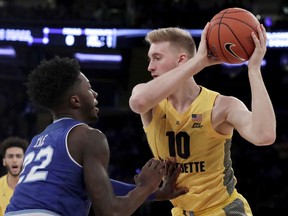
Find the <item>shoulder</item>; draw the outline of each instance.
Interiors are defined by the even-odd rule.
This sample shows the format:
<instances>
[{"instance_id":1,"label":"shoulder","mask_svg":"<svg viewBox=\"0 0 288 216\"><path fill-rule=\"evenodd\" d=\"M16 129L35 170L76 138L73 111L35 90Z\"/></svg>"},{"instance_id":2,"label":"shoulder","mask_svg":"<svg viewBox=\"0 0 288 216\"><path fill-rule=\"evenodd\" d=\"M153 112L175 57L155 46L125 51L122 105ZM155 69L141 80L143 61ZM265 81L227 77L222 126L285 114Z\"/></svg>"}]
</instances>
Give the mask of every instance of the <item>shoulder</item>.
<instances>
[{"instance_id":1,"label":"shoulder","mask_svg":"<svg viewBox=\"0 0 288 216\"><path fill-rule=\"evenodd\" d=\"M3 186L7 181L7 174L5 175L1 177L0 178L0 186Z\"/></svg>"},{"instance_id":2,"label":"shoulder","mask_svg":"<svg viewBox=\"0 0 288 216\"><path fill-rule=\"evenodd\" d=\"M5 176L4 174L1 178L0 176L0 181L2 181L6 179L7 179L7 173Z\"/></svg>"},{"instance_id":3,"label":"shoulder","mask_svg":"<svg viewBox=\"0 0 288 216\"><path fill-rule=\"evenodd\" d=\"M105 134L100 130L89 126L87 125L79 125L76 127L72 129L69 135L70 142L71 141L73 141L78 142L84 144L84 143L89 145L91 143L96 143L94 142L105 140L106 138Z\"/></svg>"},{"instance_id":4,"label":"shoulder","mask_svg":"<svg viewBox=\"0 0 288 216\"><path fill-rule=\"evenodd\" d=\"M227 118L227 116L237 112L241 110L243 111L247 111L248 109L244 103L242 101L237 98L233 96L228 96L219 94L216 99L215 102L213 109L214 114L217 114L221 116L225 119Z\"/></svg>"},{"instance_id":5,"label":"shoulder","mask_svg":"<svg viewBox=\"0 0 288 216\"><path fill-rule=\"evenodd\" d=\"M78 125L72 129L70 133L72 134L81 135L85 137L90 136L96 136L94 135L104 136L104 135L101 130L100 130L96 128L94 128L86 124L80 124Z\"/></svg>"},{"instance_id":6,"label":"shoulder","mask_svg":"<svg viewBox=\"0 0 288 216\"><path fill-rule=\"evenodd\" d=\"M228 96L220 94L219 94L216 99L215 103L217 103L222 106L226 107L229 106L233 106L231 107L235 106L244 105L244 103L239 99L233 96Z\"/></svg>"},{"instance_id":7,"label":"shoulder","mask_svg":"<svg viewBox=\"0 0 288 216\"><path fill-rule=\"evenodd\" d=\"M74 159L81 164L82 164L84 158L82 157L87 157L88 155L109 154L109 148L106 136L98 129L93 128L87 125L80 125L76 127L75 127L70 133L68 137L68 145L69 151Z\"/></svg>"}]
</instances>

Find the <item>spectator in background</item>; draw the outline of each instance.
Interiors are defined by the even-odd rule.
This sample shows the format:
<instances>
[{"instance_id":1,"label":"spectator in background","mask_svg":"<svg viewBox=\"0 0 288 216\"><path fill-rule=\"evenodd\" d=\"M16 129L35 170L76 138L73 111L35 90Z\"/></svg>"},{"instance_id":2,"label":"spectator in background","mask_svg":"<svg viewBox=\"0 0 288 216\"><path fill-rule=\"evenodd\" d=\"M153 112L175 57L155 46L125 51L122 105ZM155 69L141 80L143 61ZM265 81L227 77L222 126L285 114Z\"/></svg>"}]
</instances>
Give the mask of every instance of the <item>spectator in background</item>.
<instances>
[{"instance_id":1,"label":"spectator in background","mask_svg":"<svg viewBox=\"0 0 288 216\"><path fill-rule=\"evenodd\" d=\"M6 167L7 173L7 174L1 177L0 180L0 216L5 214L4 213L6 208L14 191L14 189L19 179L19 176L22 169L24 154L28 145L28 141L24 139L14 136L12 136L7 138L1 143L1 155L3 158L3 166Z\"/></svg>"}]
</instances>

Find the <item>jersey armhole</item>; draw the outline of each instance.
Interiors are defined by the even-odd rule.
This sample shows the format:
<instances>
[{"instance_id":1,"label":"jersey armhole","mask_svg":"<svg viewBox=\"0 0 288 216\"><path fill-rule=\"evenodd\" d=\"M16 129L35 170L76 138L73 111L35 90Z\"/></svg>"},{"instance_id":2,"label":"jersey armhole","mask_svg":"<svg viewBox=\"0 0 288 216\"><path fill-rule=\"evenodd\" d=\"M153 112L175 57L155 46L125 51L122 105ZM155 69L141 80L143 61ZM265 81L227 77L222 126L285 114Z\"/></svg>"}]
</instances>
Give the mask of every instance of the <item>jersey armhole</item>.
<instances>
[{"instance_id":1,"label":"jersey armhole","mask_svg":"<svg viewBox=\"0 0 288 216\"><path fill-rule=\"evenodd\" d=\"M72 156L69 151L68 146L68 137L71 131L71 130L80 125L85 125L82 123L78 123L80 124L77 124L71 127L66 134L65 139L65 148L68 156L73 163L79 167L82 168L82 164L81 166Z\"/></svg>"},{"instance_id":2,"label":"jersey armhole","mask_svg":"<svg viewBox=\"0 0 288 216\"><path fill-rule=\"evenodd\" d=\"M143 128L145 132L154 128L153 126L155 123L156 119L158 119L158 117L160 114L161 109L159 104L154 108L155 110L153 114L152 112L152 118L150 123L147 127L143 126Z\"/></svg>"}]
</instances>

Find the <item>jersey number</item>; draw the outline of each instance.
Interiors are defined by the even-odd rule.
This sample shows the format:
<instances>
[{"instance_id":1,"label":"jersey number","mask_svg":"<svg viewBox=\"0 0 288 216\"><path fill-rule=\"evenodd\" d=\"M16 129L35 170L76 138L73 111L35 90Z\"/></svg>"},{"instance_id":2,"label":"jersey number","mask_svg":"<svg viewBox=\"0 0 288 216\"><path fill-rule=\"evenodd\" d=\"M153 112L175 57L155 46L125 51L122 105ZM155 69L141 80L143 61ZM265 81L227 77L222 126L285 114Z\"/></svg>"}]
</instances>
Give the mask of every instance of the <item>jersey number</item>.
<instances>
[{"instance_id":1,"label":"jersey number","mask_svg":"<svg viewBox=\"0 0 288 216\"><path fill-rule=\"evenodd\" d=\"M171 157L175 157L177 152L177 154L178 156L184 159L187 159L190 155L190 136L185 132L180 132L176 134L175 133L174 131L170 131L166 133L166 136L168 136L169 152Z\"/></svg>"},{"instance_id":2,"label":"jersey number","mask_svg":"<svg viewBox=\"0 0 288 216\"><path fill-rule=\"evenodd\" d=\"M37 163L38 165L32 166L30 170L27 175L21 175L18 182L19 183L23 182L23 183L27 182L31 182L41 180L45 180L47 176L48 172L49 171L41 171L44 169L49 165L52 160L53 152L53 148L50 146L45 147L47 148L41 149L36 155L35 152L31 152L25 156L25 158L23 164L23 168L22 173L24 173L25 169L26 169L28 164L32 162L37 162ZM41 163L39 164L38 163L39 161Z\"/></svg>"}]
</instances>

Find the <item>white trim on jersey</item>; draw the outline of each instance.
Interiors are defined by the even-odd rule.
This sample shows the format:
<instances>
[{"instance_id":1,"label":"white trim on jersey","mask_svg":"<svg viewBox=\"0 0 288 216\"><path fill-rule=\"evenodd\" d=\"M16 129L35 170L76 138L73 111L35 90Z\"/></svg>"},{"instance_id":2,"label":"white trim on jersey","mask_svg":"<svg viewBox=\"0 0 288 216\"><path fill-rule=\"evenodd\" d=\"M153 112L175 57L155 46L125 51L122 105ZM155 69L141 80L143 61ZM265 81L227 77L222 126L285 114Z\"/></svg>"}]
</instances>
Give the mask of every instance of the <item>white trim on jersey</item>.
<instances>
[{"instance_id":1,"label":"white trim on jersey","mask_svg":"<svg viewBox=\"0 0 288 216\"><path fill-rule=\"evenodd\" d=\"M60 216L60 215L54 212L48 210L40 209L29 209L25 210L15 211L9 212L4 214L4 216Z\"/></svg>"}]
</instances>

